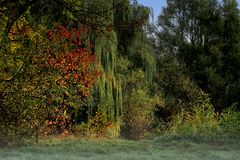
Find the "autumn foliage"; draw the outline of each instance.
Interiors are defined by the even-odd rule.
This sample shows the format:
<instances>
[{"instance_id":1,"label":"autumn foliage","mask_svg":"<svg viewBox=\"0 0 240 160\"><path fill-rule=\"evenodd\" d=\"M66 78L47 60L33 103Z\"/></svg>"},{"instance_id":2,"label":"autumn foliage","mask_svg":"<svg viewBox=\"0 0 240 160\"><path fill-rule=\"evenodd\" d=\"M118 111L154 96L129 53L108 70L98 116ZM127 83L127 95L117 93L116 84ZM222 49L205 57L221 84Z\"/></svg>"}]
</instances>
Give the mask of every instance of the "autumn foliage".
<instances>
[{"instance_id":1,"label":"autumn foliage","mask_svg":"<svg viewBox=\"0 0 240 160\"><path fill-rule=\"evenodd\" d=\"M73 28L75 29L68 30L64 25L56 24L53 28L47 31L46 36L46 41L39 50L39 54L34 57L34 62L40 66L46 73L50 80L46 80L45 84L48 83L53 83L47 85L51 91L54 85L57 91L51 93L47 96L48 98L47 103L49 107L53 107L52 111L47 117L47 125L53 128L62 129L68 129L71 123L75 123L73 116L78 111L79 107L75 107L80 105L91 94L95 79L100 76L100 72L96 68L97 61L92 51L93 46L87 38L88 30L82 26L80 29Z\"/></svg>"},{"instance_id":2,"label":"autumn foliage","mask_svg":"<svg viewBox=\"0 0 240 160\"><path fill-rule=\"evenodd\" d=\"M42 55L34 57L36 62L40 60L42 67L52 70L58 71L61 76L56 80L56 84L64 88L64 87L75 86L75 90L77 94L83 97L89 96L90 92L95 80L100 74L95 67L96 61L95 55L91 52L92 44L86 40L87 30L86 28L82 27L79 29L74 28L70 31L62 25L58 24L51 29L47 32L47 39L50 44L42 48Z\"/></svg>"}]
</instances>

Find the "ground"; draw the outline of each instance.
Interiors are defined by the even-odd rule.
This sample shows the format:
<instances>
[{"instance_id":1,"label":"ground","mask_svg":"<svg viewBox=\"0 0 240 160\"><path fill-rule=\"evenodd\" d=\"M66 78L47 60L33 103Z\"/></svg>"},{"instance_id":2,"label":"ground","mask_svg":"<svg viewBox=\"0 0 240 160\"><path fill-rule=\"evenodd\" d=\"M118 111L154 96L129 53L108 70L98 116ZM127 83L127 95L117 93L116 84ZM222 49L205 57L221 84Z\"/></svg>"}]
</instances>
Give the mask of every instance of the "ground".
<instances>
[{"instance_id":1,"label":"ground","mask_svg":"<svg viewBox=\"0 0 240 160\"><path fill-rule=\"evenodd\" d=\"M240 159L240 139L225 140L227 139L208 142L201 142L194 140L190 139L174 138L154 138L150 140L134 141L125 140L117 139L108 140L104 139L84 139L69 138L65 139L53 139L41 141L39 144L15 148L8 148L0 149L0 159L3 160L236 160Z\"/></svg>"}]
</instances>

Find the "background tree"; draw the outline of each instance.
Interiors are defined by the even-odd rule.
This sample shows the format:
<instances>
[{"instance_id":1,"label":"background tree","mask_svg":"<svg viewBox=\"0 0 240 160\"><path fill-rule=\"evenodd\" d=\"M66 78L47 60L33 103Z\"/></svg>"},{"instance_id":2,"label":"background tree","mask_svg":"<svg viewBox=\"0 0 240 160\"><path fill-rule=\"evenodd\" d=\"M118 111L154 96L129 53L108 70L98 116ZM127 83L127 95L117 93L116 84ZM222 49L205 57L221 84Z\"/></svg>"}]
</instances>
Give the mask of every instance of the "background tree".
<instances>
[{"instance_id":1,"label":"background tree","mask_svg":"<svg viewBox=\"0 0 240 160\"><path fill-rule=\"evenodd\" d=\"M227 96L231 91L229 91L231 74L226 75L226 72L238 75L237 73L225 68L236 68L228 63L234 64L238 63L238 38L233 37L237 37L239 30L239 19L237 5L237 1L224 1L222 7L216 0L206 1L175 1L169 0L158 20L158 25L161 30L157 33L159 41L159 47L161 55L171 54L176 55L178 62L185 65L191 78L193 78L202 89L211 95L214 106L218 111L233 104L239 100L233 98L235 94L231 96ZM234 80L230 83L234 86L237 86L238 82L237 78L233 78ZM235 56L234 60L228 59L225 57L230 57L234 54ZM231 92L237 93L238 87L234 87L237 90ZM228 36L234 33L235 36ZM233 97L227 100L226 97ZM231 37L231 41L228 37Z\"/></svg>"},{"instance_id":2,"label":"background tree","mask_svg":"<svg viewBox=\"0 0 240 160\"><path fill-rule=\"evenodd\" d=\"M226 82L225 87L225 97L224 99L225 105L231 105L236 102L239 103L239 97L237 96L239 93L239 80L240 74L237 68L240 64L240 47L239 49L240 40L239 36L240 32L240 23L238 6L237 1L233 0L224 0L222 9L223 15L223 21L224 25L223 34L223 48L222 46L223 59L224 63L222 68L223 76Z\"/></svg>"}]
</instances>

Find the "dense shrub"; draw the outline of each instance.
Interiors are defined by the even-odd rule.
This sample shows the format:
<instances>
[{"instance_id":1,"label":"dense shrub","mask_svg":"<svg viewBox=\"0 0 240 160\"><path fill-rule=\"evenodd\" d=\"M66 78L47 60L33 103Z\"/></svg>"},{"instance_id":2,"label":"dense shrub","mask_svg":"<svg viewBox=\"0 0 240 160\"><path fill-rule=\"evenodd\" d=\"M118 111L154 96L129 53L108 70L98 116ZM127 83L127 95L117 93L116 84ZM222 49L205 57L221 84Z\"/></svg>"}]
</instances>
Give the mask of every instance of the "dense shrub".
<instances>
[{"instance_id":1,"label":"dense shrub","mask_svg":"<svg viewBox=\"0 0 240 160\"><path fill-rule=\"evenodd\" d=\"M1 45L0 52L0 78L0 133L4 138L6 143L11 145L14 144L18 144L23 142L27 139L32 139L38 137L36 133L40 130L44 120L44 116L49 110L44 103L46 97L42 96L42 94L45 90L44 87L45 85L39 81L43 76L41 73L41 69L39 66L32 64L32 58L35 53L34 49L30 46L33 44L29 38L24 36L18 35L18 39L11 41L7 35L1 35L0 40Z\"/></svg>"},{"instance_id":2,"label":"dense shrub","mask_svg":"<svg viewBox=\"0 0 240 160\"><path fill-rule=\"evenodd\" d=\"M108 117L106 109L102 106L98 106L98 110L94 113L88 121L89 122L84 122L75 126L72 127L72 133L79 136L96 137L112 138L116 138L119 137L120 129L120 125L119 121L117 121L109 120Z\"/></svg>"},{"instance_id":3,"label":"dense shrub","mask_svg":"<svg viewBox=\"0 0 240 160\"><path fill-rule=\"evenodd\" d=\"M155 114L160 122L169 122L172 116L178 113L182 110L191 111L196 103L198 97L201 93L201 89L197 85L190 77L187 73L186 67L179 62L174 56L168 55L162 55L158 61L158 69L154 79L154 85L152 90L158 94L160 93L160 96L165 102L155 106Z\"/></svg>"},{"instance_id":4,"label":"dense shrub","mask_svg":"<svg viewBox=\"0 0 240 160\"><path fill-rule=\"evenodd\" d=\"M223 133L227 136L230 137L234 137L239 138L240 136L240 112L233 106L229 108L224 110L221 114L221 119L220 117L219 124L222 129L223 129Z\"/></svg>"},{"instance_id":5,"label":"dense shrub","mask_svg":"<svg viewBox=\"0 0 240 160\"><path fill-rule=\"evenodd\" d=\"M124 125L123 130L125 138L134 139L140 139L144 137L144 135L149 129L151 125L152 121L153 107L153 103L151 98L142 90L134 90L127 100L127 104L125 105L124 116Z\"/></svg>"},{"instance_id":6,"label":"dense shrub","mask_svg":"<svg viewBox=\"0 0 240 160\"><path fill-rule=\"evenodd\" d=\"M69 124L75 124L74 119L74 113L84 106L86 97L90 96L95 78L100 75L95 66L95 58L86 40L83 35L87 33L85 28L69 30L60 24L56 24L53 28L47 31L46 35L46 28L37 37L32 39L31 35L20 34L13 42L9 36L0 38L2 46L0 49L1 54L0 59L1 74L0 95L1 106L0 109L0 133L6 137L6 142L10 144L27 141L34 138L37 140L40 134L55 133L60 133L69 128Z\"/></svg>"},{"instance_id":7,"label":"dense shrub","mask_svg":"<svg viewBox=\"0 0 240 160\"><path fill-rule=\"evenodd\" d=\"M214 111L213 105L210 102L210 100L207 95L203 95L199 97L197 102L194 107L193 111L189 111L183 110L179 113L175 115L170 123L169 129L167 133L174 134L176 134L180 136L193 138L199 141L212 140L217 139L223 137L230 137L228 136L234 137L238 136L240 132L239 125L240 120L240 116L239 112L231 108L228 109L220 114L219 112Z\"/></svg>"},{"instance_id":8,"label":"dense shrub","mask_svg":"<svg viewBox=\"0 0 240 160\"><path fill-rule=\"evenodd\" d=\"M126 83L126 91L124 96L123 119L122 129L121 132L123 137L130 139L139 139L143 138L146 133L152 128L154 117L154 105L159 104L160 100L158 96L153 96L149 95L147 86L148 86L144 81L145 75L144 77L144 73L140 70L135 70L137 71L132 71L127 78Z\"/></svg>"}]
</instances>

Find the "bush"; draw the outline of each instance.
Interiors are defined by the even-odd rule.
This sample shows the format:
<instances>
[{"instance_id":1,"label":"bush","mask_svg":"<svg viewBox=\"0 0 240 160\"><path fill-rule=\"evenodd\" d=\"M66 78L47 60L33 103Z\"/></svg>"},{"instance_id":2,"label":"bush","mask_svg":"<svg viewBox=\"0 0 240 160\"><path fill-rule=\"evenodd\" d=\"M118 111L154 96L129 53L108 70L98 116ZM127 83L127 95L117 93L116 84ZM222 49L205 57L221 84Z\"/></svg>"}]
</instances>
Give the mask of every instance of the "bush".
<instances>
[{"instance_id":1,"label":"bush","mask_svg":"<svg viewBox=\"0 0 240 160\"><path fill-rule=\"evenodd\" d=\"M0 82L0 134L4 135L8 144L22 143L37 138L42 132L46 132L45 127L51 125L50 129L61 131L68 128L72 110L76 111L85 105L85 100L92 92L92 88L96 77L100 76L95 66L95 57L90 50L92 50L85 37L86 33L81 32L81 29L73 29L70 31L62 25L57 24L46 33L45 29L35 38L31 39L32 31L27 35L17 36L14 41L10 41L11 37L5 35L0 35ZM56 114L56 107L60 112ZM46 125L47 119L49 123ZM71 124L75 123L71 121Z\"/></svg>"},{"instance_id":2,"label":"bush","mask_svg":"<svg viewBox=\"0 0 240 160\"><path fill-rule=\"evenodd\" d=\"M237 109L233 106L229 108L224 110L221 114L221 118L219 122L220 127L223 129L223 132L226 136L239 138L240 136L240 112L236 110Z\"/></svg>"},{"instance_id":3,"label":"bush","mask_svg":"<svg viewBox=\"0 0 240 160\"><path fill-rule=\"evenodd\" d=\"M188 111L182 110L182 113L177 114L173 117L169 127L167 133L171 133L176 134L180 136L194 138L199 141L212 140L219 138L228 137L239 137L240 131L240 113L235 109L231 107L220 114L214 111L213 106L210 102L210 100L207 95L203 95L198 98L197 104L195 104L193 111Z\"/></svg>"},{"instance_id":4,"label":"bush","mask_svg":"<svg viewBox=\"0 0 240 160\"><path fill-rule=\"evenodd\" d=\"M103 106L99 107L98 106L98 110L95 113L89 120L87 123L83 123L72 127L72 131L75 135L79 136L80 135L90 137L95 137L114 138L119 137L120 129L120 122L118 121L109 120L106 110Z\"/></svg>"},{"instance_id":5,"label":"bush","mask_svg":"<svg viewBox=\"0 0 240 160\"><path fill-rule=\"evenodd\" d=\"M162 55L158 63L158 70L155 76L155 85L153 90L158 94L160 93L160 97L165 100L164 101L163 105L156 105L155 108L155 112L156 116L160 122L169 122L172 116L178 114L176 113L180 113L182 109L186 111L191 111L196 103L198 97L201 91L201 90L196 83L192 80L190 75L188 73L186 66L182 65L174 56L166 54L167 55Z\"/></svg>"},{"instance_id":6,"label":"bush","mask_svg":"<svg viewBox=\"0 0 240 160\"><path fill-rule=\"evenodd\" d=\"M123 130L122 132L124 137L129 139L133 139L137 140L143 138L145 134L149 131L153 122L153 108L155 103L154 102L154 98L150 97L144 90L133 90L126 101L124 111L124 115L123 122L124 120Z\"/></svg>"},{"instance_id":7,"label":"bush","mask_svg":"<svg viewBox=\"0 0 240 160\"><path fill-rule=\"evenodd\" d=\"M185 137L196 137L200 140L212 139L213 138L217 136L222 135L222 130L220 126L219 125L219 114L215 112L214 111L212 104L210 103L210 99L205 95L203 95L198 98L198 100L193 109L193 111L187 111L183 110L179 113L175 115L172 119L169 130L168 132L177 134L181 135Z\"/></svg>"}]
</instances>

